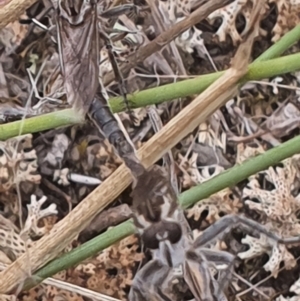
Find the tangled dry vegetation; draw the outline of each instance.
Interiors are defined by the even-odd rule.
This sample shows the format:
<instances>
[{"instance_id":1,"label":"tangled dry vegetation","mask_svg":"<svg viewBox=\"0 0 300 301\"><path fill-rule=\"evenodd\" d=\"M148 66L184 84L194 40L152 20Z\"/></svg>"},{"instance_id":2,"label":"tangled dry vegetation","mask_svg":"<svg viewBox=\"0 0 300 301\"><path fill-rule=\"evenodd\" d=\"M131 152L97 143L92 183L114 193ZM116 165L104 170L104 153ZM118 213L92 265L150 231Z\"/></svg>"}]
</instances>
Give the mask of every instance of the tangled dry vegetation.
<instances>
[{"instance_id":1,"label":"tangled dry vegetation","mask_svg":"<svg viewBox=\"0 0 300 301\"><path fill-rule=\"evenodd\" d=\"M110 145L89 120L85 124L14 138L0 143L0 260L2 267L11 263L29 248L92 191L95 187L70 181L69 174L73 173L90 176L102 180L106 179L122 163ZM205 181L224 170L279 144L298 134L300 112L298 83L300 78L298 73L245 84L238 95L210 117L172 150L179 193ZM4 123L26 116L41 114L67 107L62 78L58 71L59 57L51 35L51 12L44 16L47 1L40 1L19 18L26 20L31 15L50 28L48 32L32 24L20 24L17 20L0 31L0 122ZM180 77L187 77L226 69L248 24L253 0L235 0L229 5L212 13L206 20L184 32L162 51L154 54L126 74L126 86L129 93L175 81ZM300 226L298 218L300 203L300 156L295 156L278 165L253 176L237 186L225 189L187 209L186 215L196 235L226 214L242 212L264 225L273 232L285 237L299 235ZM235 264L230 300L300 300L300 285L298 260L299 248L277 245L262 235L258 237L237 230L227 236L214 247L231 252L239 258ZM98 255L53 277L57 279L120 299L125 300L136 271L149 259L149 254L142 248L138 237L133 235L106 249ZM128 55L169 27L183 19L203 1L195 0L158 0L154 1L134 1L138 5L149 5L149 9L144 11L138 16L120 16L116 27L131 32L123 39L114 43L120 61L125 61ZM267 0L265 6L264 17L256 37L253 53L253 60L284 34L300 22L300 0ZM127 112L119 114L134 144L138 148L153 135L154 131L149 115L150 109L142 108L134 110L136 119L135 124L130 124ZM20 293L17 300L85 300L80 294L42 283L29 291ZM110 225L103 226L103 221L96 219L64 252L71 250L120 220L115 213ZM154 109L164 125L192 99L188 98L158 105ZM121 213L124 204L130 204L129 191L125 191L111 206ZM112 70L105 50L101 49L101 73L103 77ZM118 93L117 83L111 82L106 88L109 95L113 96ZM128 3L133 1L107 1L107 8L110 2ZM299 51L299 45L295 45L290 51ZM27 272L30 276L30 265Z\"/></svg>"}]
</instances>

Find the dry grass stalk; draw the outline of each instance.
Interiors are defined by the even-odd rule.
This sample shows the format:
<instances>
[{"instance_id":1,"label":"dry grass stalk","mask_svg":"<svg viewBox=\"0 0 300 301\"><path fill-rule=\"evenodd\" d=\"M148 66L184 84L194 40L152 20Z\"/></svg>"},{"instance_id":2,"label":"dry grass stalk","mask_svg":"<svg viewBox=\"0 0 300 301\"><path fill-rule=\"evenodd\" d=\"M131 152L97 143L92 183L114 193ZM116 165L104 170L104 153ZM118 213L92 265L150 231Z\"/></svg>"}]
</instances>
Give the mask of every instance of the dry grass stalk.
<instances>
[{"instance_id":1,"label":"dry grass stalk","mask_svg":"<svg viewBox=\"0 0 300 301\"><path fill-rule=\"evenodd\" d=\"M0 293L7 293L29 276L28 271L32 271L32 273L55 257L72 241L74 237L88 225L94 217L119 195L131 182L130 172L123 164L106 180L61 221L54 226L50 233L42 238L25 254L19 258L4 271L0 273ZM232 67L225 72L226 73L194 100L191 104L186 107L175 117L160 131L155 135L138 151L138 155L141 159L146 168L147 168L159 159L202 122L236 93L238 89L238 82L246 73L252 45L254 27L245 43L240 46L236 55L233 60Z\"/></svg>"},{"instance_id":2,"label":"dry grass stalk","mask_svg":"<svg viewBox=\"0 0 300 301\"><path fill-rule=\"evenodd\" d=\"M12 1L7 0L9 1L4 1L4 6L0 5L0 30L5 27L9 23L14 21L19 18L20 15L27 9L37 1L38 0L10 0Z\"/></svg>"}]
</instances>

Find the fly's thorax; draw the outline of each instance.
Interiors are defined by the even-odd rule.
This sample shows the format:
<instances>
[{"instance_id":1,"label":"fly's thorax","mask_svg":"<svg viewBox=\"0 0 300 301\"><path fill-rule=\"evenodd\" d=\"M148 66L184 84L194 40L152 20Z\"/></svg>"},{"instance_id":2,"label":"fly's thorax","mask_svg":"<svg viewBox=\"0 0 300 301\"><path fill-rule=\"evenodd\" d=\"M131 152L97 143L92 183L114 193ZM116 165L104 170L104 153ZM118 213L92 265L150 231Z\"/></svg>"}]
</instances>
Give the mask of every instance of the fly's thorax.
<instances>
[{"instance_id":1,"label":"fly's thorax","mask_svg":"<svg viewBox=\"0 0 300 301\"><path fill-rule=\"evenodd\" d=\"M168 241L172 244L175 244L181 239L182 235L182 230L180 224L175 221L166 221L164 220L159 222L151 224L150 226L145 229L141 231L141 237L146 247L150 249L155 249L159 248L159 246L160 242L164 241Z\"/></svg>"},{"instance_id":2,"label":"fly's thorax","mask_svg":"<svg viewBox=\"0 0 300 301\"><path fill-rule=\"evenodd\" d=\"M132 209L134 214L134 221L136 226L141 234L142 239L146 247L152 249L158 249L160 241L168 241L172 244L176 243L182 238L182 228L176 219L179 209L175 192L174 191L168 180L168 176L161 167L155 165L150 170L146 171L138 177L134 185L132 193L133 203Z\"/></svg>"},{"instance_id":3,"label":"fly's thorax","mask_svg":"<svg viewBox=\"0 0 300 301\"><path fill-rule=\"evenodd\" d=\"M178 207L176 195L173 190L169 182L167 177L161 167L156 166L151 169L138 177L134 184L133 190L131 195L133 200L133 204L132 208L135 215L136 214L138 220L141 220L141 224L144 224L143 220L146 222L145 227L148 227L148 223L156 223L165 220L169 218L173 218L173 216Z\"/></svg>"}]
</instances>

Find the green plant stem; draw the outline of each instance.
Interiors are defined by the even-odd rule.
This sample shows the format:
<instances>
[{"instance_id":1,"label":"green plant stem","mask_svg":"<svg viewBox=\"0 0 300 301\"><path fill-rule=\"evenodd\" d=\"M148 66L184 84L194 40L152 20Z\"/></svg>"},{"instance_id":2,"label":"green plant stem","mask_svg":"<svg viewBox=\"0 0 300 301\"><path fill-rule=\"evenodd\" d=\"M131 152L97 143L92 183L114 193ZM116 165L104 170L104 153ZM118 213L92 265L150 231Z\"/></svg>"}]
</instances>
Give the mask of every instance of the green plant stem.
<instances>
[{"instance_id":1,"label":"green plant stem","mask_svg":"<svg viewBox=\"0 0 300 301\"><path fill-rule=\"evenodd\" d=\"M209 180L182 193L179 197L180 203L183 208L187 208L194 204L200 200L207 198L211 195L227 187L231 187L246 179L250 176L266 169L300 152L300 136L298 136L253 158L244 161L241 165L237 165L223 172Z\"/></svg>"},{"instance_id":2,"label":"green plant stem","mask_svg":"<svg viewBox=\"0 0 300 301\"><path fill-rule=\"evenodd\" d=\"M272 59L279 56L287 50L292 45L300 39L300 25L298 25L284 36L267 50L249 66L249 71L242 83L252 80L257 80L282 74L295 71L300 69L300 54L283 57L277 61ZM201 76L194 79L179 82L134 93L128 96L128 100L132 108L135 108L160 103L174 99L195 94L199 94L223 74L223 72L214 73ZM22 121L12 122L8 124L0 125L0 141L19 135L22 127L22 134L32 133L64 126L69 126L82 121L80 116L75 111L71 114L66 110L55 112L36 117L29 118ZM124 102L122 97L117 97L109 100L110 106L114 113L120 112L125 109ZM269 63L261 64L256 64L265 60L271 60Z\"/></svg>"},{"instance_id":3,"label":"green plant stem","mask_svg":"<svg viewBox=\"0 0 300 301\"><path fill-rule=\"evenodd\" d=\"M84 118L79 114L72 109L63 110L38 116L18 121L0 125L0 140L5 140L16 136L25 134L38 132L51 129L60 127L67 126L84 122Z\"/></svg>"},{"instance_id":4,"label":"green plant stem","mask_svg":"<svg viewBox=\"0 0 300 301\"><path fill-rule=\"evenodd\" d=\"M269 48L255 60L255 62L266 61L280 56L295 43L300 40L300 25L297 25L297 26L283 36L282 38Z\"/></svg>"},{"instance_id":5,"label":"green plant stem","mask_svg":"<svg viewBox=\"0 0 300 301\"><path fill-rule=\"evenodd\" d=\"M124 238L130 235L135 233L135 227L132 221L128 220L113 228L108 230L104 233L94 238L73 250L65 254L49 263L44 267L37 271L34 276L30 279L26 280L23 287L23 290L28 290L47 278L50 277L60 271L65 270L95 255L104 249L110 246Z\"/></svg>"},{"instance_id":6,"label":"green plant stem","mask_svg":"<svg viewBox=\"0 0 300 301\"><path fill-rule=\"evenodd\" d=\"M184 97L195 94L199 94L203 91L224 73L224 71L205 75L199 77L146 90L132 94L127 97L131 107L134 108L157 104L174 99ZM82 116L78 114L72 109L67 109L23 120L0 125L0 140L4 140L19 135L21 126L23 126L21 134L32 133L38 132L64 126L69 126L78 123L83 122ZM300 53L266 61L253 63L249 66L249 70L245 77L241 80L241 85L252 80L258 80L300 70ZM113 113L124 110L124 103L123 98L114 98L109 101Z\"/></svg>"},{"instance_id":7,"label":"green plant stem","mask_svg":"<svg viewBox=\"0 0 300 301\"><path fill-rule=\"evenodd\" d=\"M201 76L194 79L183 81L138 92L128 95L128 100L132 108L135 108L149 105L162 103L162 102L182 97L189 96L193 94L199 94L204 91L207 87L220 77L224 72L224 71ZM300 39L300 25L297 25L296 27L287 33L278 41L257 58L253 63L275 59L281 55ZM124 110L124 104L122 96L109 99L110 105L113 112L116 113ZM256 72L264 66L257 65L255 69L251 63L249 67L252 74L247 80L256 80L263 79L260 77L256 77ZM280 74L274 72L272 76L268 75L265 78Z\"/></svg>"},{"instance_id":8,"label":"green plant stem","mask_svg":"<svg viewBox=\"0 0 300 301\"><path fill-rule=\"evenodd\" d=\"M200 76L196 78L174 83L145 90L128 95L127 99L128 99L131 108L143 107L154 104L159 104L163 102L178 98L184 97L195 94L199 94L201 93L216 80L223 75L225 71L219 72ZM254 62L249 65L249 69L247 74L241 81L241 85L252 80L258 80L296 71L300 69L300 53L298 53L266 61ZM111 98L109 102L113 112L118 112L123 110L124 104L122 97Z\"/></svg>"},{"instance_id":9,"label":"green plant stem","mask_svg":"<svg viewBox=\"0 0 300 301\"><path fill-rule=\"evenodd\" d=\"M241 165L237 165L225 171L211 179L182 193L179 197L180 204L183 208L187 208L201 200L207 198L211 195L227 187L231 187L246 179L253 174L266 169L271 166L300 152L300 136L298 136L260 155L245 161ZM52 261L35 273L33 279L26 281L23 289L28 290L46 278L51 276L61 271L71 267L96 254L105 248L113 244L130 235L135 233L135 227L130 219L129 220L107 231L68 253Z\"/></svg>"}]
</instances>

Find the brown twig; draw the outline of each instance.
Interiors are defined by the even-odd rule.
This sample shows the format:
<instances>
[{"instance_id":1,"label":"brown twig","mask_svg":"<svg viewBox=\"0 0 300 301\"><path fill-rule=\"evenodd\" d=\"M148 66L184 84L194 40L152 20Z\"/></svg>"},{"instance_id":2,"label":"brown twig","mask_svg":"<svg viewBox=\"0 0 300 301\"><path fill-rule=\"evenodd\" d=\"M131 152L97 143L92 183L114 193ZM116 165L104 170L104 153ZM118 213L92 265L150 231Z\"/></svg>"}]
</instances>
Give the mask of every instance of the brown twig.
<instances>
[{"instance_id":1,"label":"brown twig","mask_svg":"<svg viewBox=\"0 0 300 301\"><path fill-rule=\"evenodd\" d=\"M102 212L94 218L88 227L84 229L81 233L81 235L89 235L97 233L99 233L109 227L112 227L117 225L129 219L132 215L132 211L128 205L126 204L121 204L121 205L114 207L108 209Z\"/></svg>"},{"instance_id":2,"label":"brown twig","mask_svg":"<svg viewBox=\"0 0 300 301\"><path fill-rule=\"evenodd\" d=\"M225 6L234 0L212 0L197 9L186 18L182 21L177 23L169 29L165 31L149 43L143 46L135 53L134 53L128 57L128 62L122 64L120 69L123 74L127 73L128 71L139 63L143 62L144 60L152 54L160 50L169 43L181 34L187 30L191 27L200 22L209 16L213 12L217 9ZM113 72L109 72L108 74L104 76L103 81L104 85L108 85L114 80L114 76Z\"/></svg>"},{"instance_id":3,"label":"brown twig","mask_svg":"<svg viewBox=\"0 0 300 301\"><path fill-rule=\"evenodd\" d=\"M19 18L22 13L37 1L38 0L12 0L12 1L4 3L4 7L0 5L0 30L5 27L9 23L14 21Z\"/></svg>"}]
</instances>

